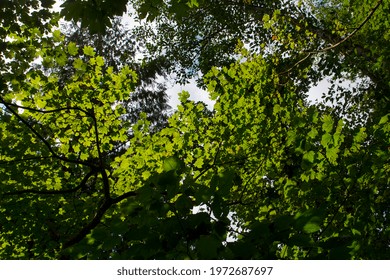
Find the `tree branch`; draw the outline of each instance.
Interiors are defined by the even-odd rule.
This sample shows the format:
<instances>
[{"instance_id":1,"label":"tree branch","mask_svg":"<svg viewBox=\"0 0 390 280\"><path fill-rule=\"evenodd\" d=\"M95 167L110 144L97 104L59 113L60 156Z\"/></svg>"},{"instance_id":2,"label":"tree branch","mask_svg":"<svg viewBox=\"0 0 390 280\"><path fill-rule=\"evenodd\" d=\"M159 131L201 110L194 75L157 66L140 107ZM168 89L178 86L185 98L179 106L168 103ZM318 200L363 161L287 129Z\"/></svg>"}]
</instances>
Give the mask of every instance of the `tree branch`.
<instances>
[{"instance_id":1,"label":"tree branch","mask_svg":"<svg viewBox=\"0 0 390 280\"><path fill-rule=\"evenodd\" d=\"M46 195L50 195L67 194L76 192L78 190L83 188L88 180L92 175L96 174L96 170L94 169L87 173L77 187L71 189L65 190L39 190L29 189L10 192L8 192L1 195L6 196L20 195L27 194Z\"/></svg>"},{"instance_id":2,"label":"tree branch","mask_svg":"<svg viewBox=\"0 0 390 280\"><path fill-rule=\"evenodd\" d=\"M99 161L99 170L102 176L103 182L103 189L104 195L107 200L111 199L110 193L110 189L108 177L104 166L103 154L102 154L100 146L100 142L98 129L96 117L94 111L95 110L92 110L92 114L91 116L93 120L94 124L95 138L98 155Z\"/></svg>"},{"instance_id":3,"label":"tree branch","mask_svg":"<svg viewBox=\"0 0 390 280\"><path fill-rule=\"evenodd\" d=\"M32 160L43 160L55 158L52 156L48 156L44 157L44 156L42 157L33 157L17 159L5 161L6 160L0 160L0 165L5 164L11 164L21 162Z\"/></svg>"},{"instance_id":4,"label":"tree branch","mask_svg":"<svg viewBox=\"0 0 390 280\"><path fill-rule=\"evenodd\" d=\"M314 54L322 52L325 52L334 48L335 48L349 39L357 33L369 20L382 3L383 0L379 0L376 4L371 10L371 11L356 29L352 32L346 37L340 41L328 47L324 48L320 50L309 52L313 54Z\"/></svg>"},{"instance_id":5,"label":"tree branch","mask_svg":"<svg viewBox=\"0 0 390 280\"><path fill-rule=\"evenodd\" d=\"M381 4L382 4L383 0L379 0L376 4L371 10L371 11L361 23L357 28L346 37L338 42L328 47L318 50L305 52L303 52L308 54L303 58L297 62L291 67L287 70L280 73L278 74L281 75L285 74L289 72L294 68L310 57L314 54L316 54L328 51L335 48L351 38L352 37L365 25L374 14Z\"/></svg>"},{"instance_id":6,"label":"tree branch","mask_svg":"<svg viewBox=\"0 0 390 280\"><path fill-rule=\"evenodd\" d=\"M283 75L290 72L293 69L307 59L315 53L309 52L311 53L309 53L303 58L297 62L287 70L280 73L277 75Z\"/></svg>"},{"instance_id":7,"label":"tree branch","mask_svg":"<svg viewBox=\"0 0 390 280\"><path fill-rule=\"evenodd\" d=\"M127 192L115 198L111 198L112 204L120 203L119 202L127 198L136 196L137 194L138 193L134 191L131 191Z\"/></svg>"},{"instance_id":8,"label":"tree branch","mask_svg":"<svg viewBox=\"0 0 390 280\"><path fill-rule=\"evenodd\" d=\"M11 107L0 95L0 101L6 108L8 110L30 130L38 139L42 141L49 151L53 156L53 157L66 162L83 165L91 167L94 167L94 165L87 161L78 160L74 160L58 155L53 149L48 141L41 135L23 118L13 109Z\"/></svg>"},{"instance_id":9,"label":"tree branch","mask_svg":"<svg viewBox=\"0 0 390 280\"><path fill-rule=\"evenodd\" d=\"M106 199L110 199L111 198L110 191L109 181L106 170L105 170L103 166L101 167L100 168L100 173L102 174L103 184L103 189L104 195Z\"/></svg>"},{"instance_id":10,"label":"tree branch","mask_svg":"<svg viewBox=\"0 0 390 280\"><path fill-rule=\"evenodd\" d=\"M86 114L86 116L91 117L88 111L78 107L66 107L49 110L45 110L28 107L19 105L13 103L5 102L4 99L1 99L1 103L2 103L5 105L16 107L16 108L31 111L42 113L52 113L59 112L67 110L77 110L82 112Z\"/></svg>"},{"instance_id":11,"label":"tree branch","mask_svg":"<svg viewBox=\"0 0 390 280\"><path fill-rule=\"evenodd\" d=\"M78 233L63 244L62 249L65 249L70 247L78 243L83 239L84 239L86 235L90 233L90 231L94 229L100 222L106 211L110 208L112 204L112 200L104 200L103 204L101 205L92 220L81 229Z\"/></svg>"},{"instance_id":12,"label":"tree branch","mask_svg":"<svg viewBox=\"0 0 390 280\"><path fill-rule=\"evenodd\" d=\"M104 199L103 203L99 208L92 220L81 229L78 233L63 244L62 249L65 249L70 247L78 243L85 238L85 236L91 232L101 221L105 213L112 205L116 204L125 199L131 197L136 196L136 192L132 191L125 193L113 199Z\"/></svg>"}]
</instances>

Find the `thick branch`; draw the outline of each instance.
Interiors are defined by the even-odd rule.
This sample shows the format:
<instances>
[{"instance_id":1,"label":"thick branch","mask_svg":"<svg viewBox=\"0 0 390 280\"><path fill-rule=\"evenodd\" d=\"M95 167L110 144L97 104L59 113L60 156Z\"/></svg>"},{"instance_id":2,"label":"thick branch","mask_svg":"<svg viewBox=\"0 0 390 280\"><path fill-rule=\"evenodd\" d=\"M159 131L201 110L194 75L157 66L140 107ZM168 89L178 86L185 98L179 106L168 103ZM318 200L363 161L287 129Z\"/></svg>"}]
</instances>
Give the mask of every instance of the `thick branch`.
<instances>
[{"instance_id":1,"label":"thick branch","mask_svg":"<svg viewBox=\"0 0 390 280\"><path fill-rule=\"evenodd\" d=\"M91 232L101 221L106 211L113 205L127 198L131 197L136 196L136 192L132 191L131 191L124 194L113 199L105 199L102 205L100 206L93 219L87 224L73 237L63 244L62 249L65 249L70 247L78 243L85 238L85 236Z\"/></svg>"},{"instance_id":2,"label":"thick branch","mask_svg":"<svg viewBox=\"0 0 390 280\"><path fill-rule=\"evenodd\" d=\"M103 168L105 167L101 167L100 169L100 173L102 174L103 185L103 189L104 195L106 199L110 199L111 198L110 191L109 180L105 169Z\"/></svg>"},{"instance_id":3,"label":"thick branch","mask_svg":"<svg viewBox=\"0 0 390 280\"><path fill-rule=\"evenodd\" d=\"M74 245L78 243L83 239L84 239L86 235L90 233L90 231L94 229L100 222L106 211L110 208L112 204L112 200L105 200L96 213L93 219L87 224L74 236L66 242L63 244L62 249L65 249Z\"/></svg>"},{"instance_id":4,"label":"thick branch","mask_svg":"<svg viewBox=\"0 0 390 280\"><path fill-rule=\"evenodd\" d=\"M134 191L130 191L128 192L123 194L115 198L111 199L113 205L114 204L119 203L121 201L127 198L136 196L138 194Z\"/></svg>"},{"instance_id":5,"label":"thick branch","mask_svg":"<svg viewBox=\"0 0 390 280\"><path fill-rule=\"evenodd\" d=\"M108 177L104 166L104 161L100 146L100 142L98 129L96 117L94 111L92 111L92 116L94 124L95 137L96 145L97 150L99 159L99 166L100 172L102 176L103 182L103 191L106 199L108 200L111 198L110 195L110 189Z\"/></svg>"}]
</instances>

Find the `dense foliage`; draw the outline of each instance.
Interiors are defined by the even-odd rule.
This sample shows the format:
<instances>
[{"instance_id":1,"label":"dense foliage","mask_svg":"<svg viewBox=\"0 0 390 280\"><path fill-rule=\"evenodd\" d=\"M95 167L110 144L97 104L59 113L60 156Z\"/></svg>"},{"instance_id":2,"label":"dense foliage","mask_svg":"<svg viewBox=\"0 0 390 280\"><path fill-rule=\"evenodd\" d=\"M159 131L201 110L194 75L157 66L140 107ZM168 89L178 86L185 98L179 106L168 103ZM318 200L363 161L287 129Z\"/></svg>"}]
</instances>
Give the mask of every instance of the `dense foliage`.
<instances>
[{"instance_id":1,"label":"dense foliage","mask_svg":"<svg viewBox=\"0 0 390 280\"><path fill-rule=\"evenodd\" d=\"M60 16L49 9L54 1L31 1L18 6L14 0L1 5L0 126L0 258L5 259L386 259L390 257L389 205L390 191L390 127L389 100L390 29L389 0L340 1L274 1L180 0L95 1L67 0L63 5L62 16L89 29L88 40L71 40L62 34L57 25ZM178 109L157 129L145 106L134 118L129 103L147 77L154 77L159 66L144 68L130 59L132 50L123 58L113 45L116 55L109 57L96 42L115 40L110 34L115 26L114 17L126 11L126 4L132 5L141 21L134 38L144 41L145 62L161 63L182 81L195 76L216 102L212 111L202 103L189 100L189 93L181 92ZM329 89L323 93L323 102L314 104L307 101L308 89L325 78L331 80ZM344 88L338 81L347 81L351 84ZM142 69L152 74L143 79ZM8 13L17 8L19 13Z\"/></svg>"}]
</instances>

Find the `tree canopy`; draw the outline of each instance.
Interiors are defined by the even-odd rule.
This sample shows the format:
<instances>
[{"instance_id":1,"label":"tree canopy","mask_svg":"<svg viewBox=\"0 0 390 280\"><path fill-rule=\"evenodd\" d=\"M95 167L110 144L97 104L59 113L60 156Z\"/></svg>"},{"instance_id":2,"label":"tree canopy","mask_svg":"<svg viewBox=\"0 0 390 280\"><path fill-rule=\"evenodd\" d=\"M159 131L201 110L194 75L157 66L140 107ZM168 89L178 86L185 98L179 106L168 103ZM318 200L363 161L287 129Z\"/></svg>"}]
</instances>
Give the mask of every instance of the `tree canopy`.
<instances>
[{"instance_id":1,"label":"tree canopy","mask_svg":"<svg viewBox=\"0 0 390 280\"><path fill-rule=\"evenodd\" d=\"M214 0L168 1L152 0L120 1L98 0L66 0L59 14L50 10L55 1L10 1L1 4L0 125L0 259L387 259L390 255L389 207L390 189L390 121L389 104L390 22L388 18L390 4L389 0L337 1L300 1ZM174 74L179 83L197 76L199 86L205 88L216 104L210 111L204 103L191 101L188 92L180 92L180 104L168 118L153 118L150 109L158 91L144 90L160 73ZM127 34L116 28L115 19L126 11L126 7L133 9L140 24ZM323 79L331 80L321 102L308 102L308 90ZM81 29L73 36L58 27L59 18L71 21ZM134 112L131 101L143 90L146 102ZM143 64L135 62L134 44L142 45ZM9 13L16 8L20 13Z\"/></svg>"}]
</instances>

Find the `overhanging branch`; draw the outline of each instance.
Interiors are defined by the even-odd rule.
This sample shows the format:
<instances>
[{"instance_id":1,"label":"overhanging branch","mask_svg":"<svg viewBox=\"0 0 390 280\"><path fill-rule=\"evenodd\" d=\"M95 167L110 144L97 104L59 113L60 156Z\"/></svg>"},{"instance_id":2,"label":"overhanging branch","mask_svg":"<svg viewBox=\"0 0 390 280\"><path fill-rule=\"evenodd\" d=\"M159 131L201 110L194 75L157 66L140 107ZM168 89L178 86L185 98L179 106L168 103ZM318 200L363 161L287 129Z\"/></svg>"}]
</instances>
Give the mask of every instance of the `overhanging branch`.
<instances>
[{"instance_id":1,"label":"overhanging branch","mask_svg":"<svg viewBox=\"0 0 390 280\"><path fill-rule=\"evenodd\" d=\"M46 114L47 113L52 113L64 111L69 110L77 110L82 112L86 114L86 116L91 117L88 111L78 107L66 107L48 110L39 109L23 106L12 103L6 102L2 99L1 98L1 102L6 106L6 105L14 107L25 110L37 112Z\"/></svg>"},{"instance_id":2,"label":"overhanging branch","mask_svg":"<svg viewBox=\"0 0 390 280\"><path fill-rule=\"evenodd\" d=\"M124 194L113 199L104 199L104 201L97 211L95 215L92 220L88 223L75 235L63 244L62 249L65 249L70 247L78 243L84 239L86 235L87 235L97 226L98 226L107 210L113 205L118 203L123 200L127 198L136 196L137 193L134 191L129 191L131 192L124 193Z\"/></svg>"},{"instance_id":3,"label":"overhanging branch","mask_svg":"<svg viewBox=\"0 0 390 280\"><path fill-rule=\"evenodd\" d=\"M44 195L53 195L66 194L73 193L83 188L86 184L88 180L92 175L96 174L96 170L92 169L91 171L84 176L83 180L79 183L77 187L71 189L63 190L40 190L28 189L10 192L8 192L1 195L5 196L10 196L27 194Z\"/></svg>"},{"instance_id":4,"label":"overhanging branch","mask_svg":"<svg viewBox=\"0 0 390 280\"><path fill-rule=\"evenodd\" d=\"M322 52L325 52L334 48L335 48L351 38L352 37L365 25L374 14L375 12L379 7L382 4L383 0L379 0L376 4L371 10L371 11L367 16L356 29L343 39L340 41L328 47L316 51L308 52L314 54Z\"/></svg>"},{"instance_id":5,"label":"overhanging branch","mask_svg":"<svg viewBox=\"0 0 390 280\"><path fill-rule=\"evenodd\" d=\"M24 158L9 160L0 160L0 165L12 164L17 163L33 160L45 160L55 158L52 156L44 156L40 157L32 157Z\"/></svg>"},{"instance_id":6,"label":"overhanging branch","mask_svg":"<svg viewBox=\"0 0 390 280\"><path fill-rule=\"evenodd\" d=\"M6 108L8 110L19 120L40 140L42 141L49 151L53 156L53 157L66 162L83 165L91 167L95 166L91 163L87 161L77 160L73 160L57 154L53 149L49 142L38 132L22 117L10 106L8 102L6 102L0 95L0 101Z\"/></svg>"}]
</instances>

